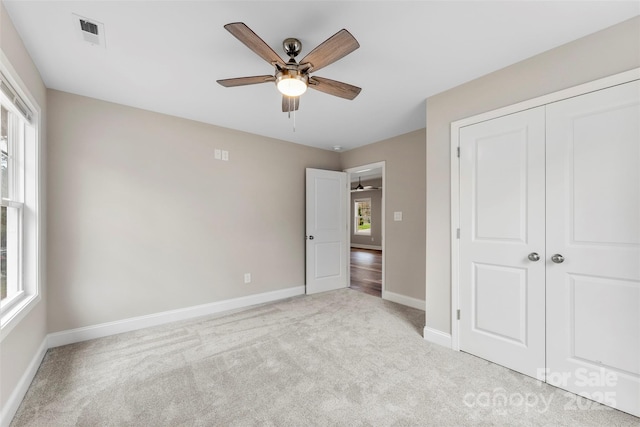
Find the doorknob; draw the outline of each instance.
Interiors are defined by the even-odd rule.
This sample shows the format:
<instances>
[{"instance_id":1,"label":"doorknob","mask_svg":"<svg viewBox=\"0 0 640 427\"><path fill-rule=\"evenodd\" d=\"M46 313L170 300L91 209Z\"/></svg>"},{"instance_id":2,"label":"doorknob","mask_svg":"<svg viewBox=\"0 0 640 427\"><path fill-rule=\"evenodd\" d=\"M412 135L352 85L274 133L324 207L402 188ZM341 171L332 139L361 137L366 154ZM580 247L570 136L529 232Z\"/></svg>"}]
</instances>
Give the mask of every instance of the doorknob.
<instances>
[{"instance_id":1,"label":"doorknob","mask_svg":"<svg viewBox=\"0 0 640 427\"><path fill-rule=\"evenodd\" d=\"M540 260L540 257L538 253L534 252L533 252L529 254L528 257L529 260L535 262Z\"/></svg>"},{"instance_id":2,"label":"doorknob","mask_svg":"<svg viewBox=\"0 0 640 427\"><path fill-rule=\"evenodd\" d=\"M564 257L560 254L554 254L551 258L552 262L559 264L563 262L564 262Z\"/></svg>"},{"instance_id":3,"label":"doorknob","mask_svg":"<svg viewBox=\"0 0 640 427\"><path fill-rule=\"evenodd\" d=\"M311 234L308 238L310 239L308 240L313 240L314 238L313 234L312 236Z\"/></svg>"}]
</instances>

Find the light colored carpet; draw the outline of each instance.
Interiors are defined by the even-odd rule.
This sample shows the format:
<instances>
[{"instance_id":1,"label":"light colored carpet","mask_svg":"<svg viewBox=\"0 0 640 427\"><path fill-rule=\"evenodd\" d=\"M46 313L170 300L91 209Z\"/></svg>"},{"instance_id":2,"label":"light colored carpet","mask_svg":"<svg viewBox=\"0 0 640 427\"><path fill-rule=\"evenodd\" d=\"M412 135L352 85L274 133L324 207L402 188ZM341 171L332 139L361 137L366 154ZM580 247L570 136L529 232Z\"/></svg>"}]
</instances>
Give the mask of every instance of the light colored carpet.
<instances>
[{"instance_id":1,"label":"light colored carpet","mask_svg":"<svg viewBox=\"0 0 640 427\"><path fill-rule=\"evenodd\" d=\"M576 401L574 396L484 360L425 342L421 336L424 313L347 289L311 296L298 297L221 316L201 318L51 349L47 354L11 426L305 426L420 426L517 425L639 426L640 419L587 401ZM498 399L507 396L507 405Z\"/></svg>"}]
</instances>

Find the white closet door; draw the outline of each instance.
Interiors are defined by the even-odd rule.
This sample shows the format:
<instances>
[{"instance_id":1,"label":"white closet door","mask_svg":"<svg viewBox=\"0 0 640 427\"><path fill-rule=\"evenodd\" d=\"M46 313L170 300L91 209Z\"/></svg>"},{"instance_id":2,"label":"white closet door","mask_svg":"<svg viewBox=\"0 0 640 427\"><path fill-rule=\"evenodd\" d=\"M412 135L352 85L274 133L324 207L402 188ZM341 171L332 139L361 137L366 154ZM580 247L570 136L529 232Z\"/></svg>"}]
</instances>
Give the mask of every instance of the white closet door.
<instances>
[{"instance_id":1,"label":"white closet door","mask_svg":"<svg viewBox=\"0 0 640 427\"><path fill-rule=\"evenodd\" d=\"M546 244L547 292L547 382L636 415L640 415L640 119L640 83L636 81L547 105L547 240ZM564 261L557 257L554 262L550 258L555 254L561 255Z\"/></svg>"},{"instance_id":2,"label":"white closet door","mask_svg":"<svg viewBox=\"0 0 640 427\"><path fill-rule=\"evenodd\" d=\"M545 365L544 253L544 187L545 183L544 156L544 106L466 127L460 130L460 210L461 214L460 253L460 349L530 376L536 376ZM534 252L540 257L540 261L531 261L528 256L535 260Z\"/></svg>"}]
</instances>

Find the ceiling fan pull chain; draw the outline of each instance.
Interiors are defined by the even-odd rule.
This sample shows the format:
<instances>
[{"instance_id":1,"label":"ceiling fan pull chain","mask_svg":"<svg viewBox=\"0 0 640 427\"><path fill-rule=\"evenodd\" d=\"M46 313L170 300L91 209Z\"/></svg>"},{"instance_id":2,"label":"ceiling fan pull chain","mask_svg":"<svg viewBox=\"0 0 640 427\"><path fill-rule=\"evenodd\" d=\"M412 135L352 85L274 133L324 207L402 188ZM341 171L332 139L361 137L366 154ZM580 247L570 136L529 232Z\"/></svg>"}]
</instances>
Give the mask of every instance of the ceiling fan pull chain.
<instances>
[{"instance_id":1,"label":"ceiling fan pull chain","mask_svg":"<svg viewBox=\"0 0 640 427\"><path fill-rule=\"evenodd\" d=\"M294 110L293 115L293 131L295 134L296 128L296 110Z\"/></svg>"}]
</instances>

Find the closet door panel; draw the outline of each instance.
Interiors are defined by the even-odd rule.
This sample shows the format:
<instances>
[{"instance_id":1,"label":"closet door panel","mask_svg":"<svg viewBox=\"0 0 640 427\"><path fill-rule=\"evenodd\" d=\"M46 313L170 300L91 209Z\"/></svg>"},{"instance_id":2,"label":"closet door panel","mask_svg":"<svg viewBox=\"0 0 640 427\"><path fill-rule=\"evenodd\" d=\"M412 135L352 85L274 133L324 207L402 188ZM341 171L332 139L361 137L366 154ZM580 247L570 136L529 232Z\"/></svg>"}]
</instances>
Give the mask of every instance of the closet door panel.
<instances>
[{"instance_id":1,"label":"closet door panel","mask_svg":"<svg viewBox=\"0 0 640 427\"><path fill-rule=\"evenodd\" d=\"M460 346L462 350L534 377L544 366L544 199L544 108L537 108L466 127L460 130L461 251L460 290ZM527 257L535 252L542 258L536 262Z\"/></svg>"},{"instance_id":2,"label":"closet door panel","mask_svg":"<svg viewBox=\"0 0 640 427\"><path fill-rule=\"evenodd\" d=\"M547 181L546 250L547 366L552 375L547 376L549 383L640 416L640 83L636 81L547 105L546 113L547 131L546 151ZM585 382L585 376L596 380Z\"/></svg>"}]
</instances>

